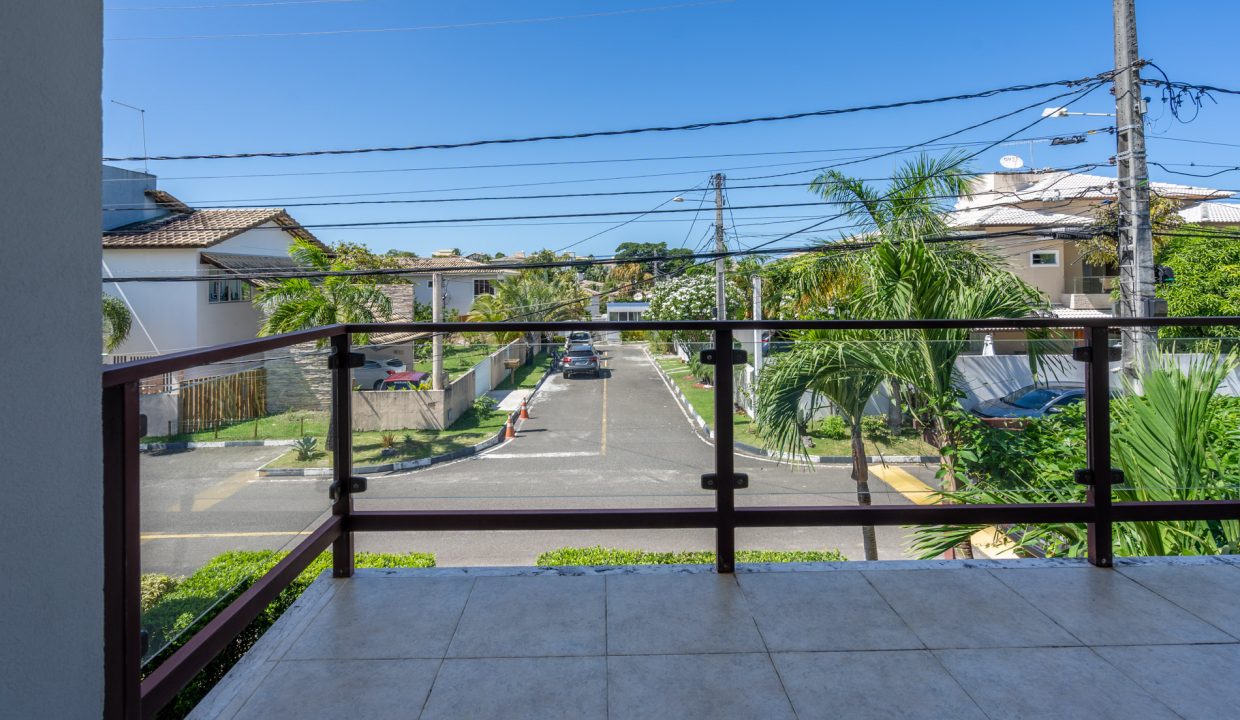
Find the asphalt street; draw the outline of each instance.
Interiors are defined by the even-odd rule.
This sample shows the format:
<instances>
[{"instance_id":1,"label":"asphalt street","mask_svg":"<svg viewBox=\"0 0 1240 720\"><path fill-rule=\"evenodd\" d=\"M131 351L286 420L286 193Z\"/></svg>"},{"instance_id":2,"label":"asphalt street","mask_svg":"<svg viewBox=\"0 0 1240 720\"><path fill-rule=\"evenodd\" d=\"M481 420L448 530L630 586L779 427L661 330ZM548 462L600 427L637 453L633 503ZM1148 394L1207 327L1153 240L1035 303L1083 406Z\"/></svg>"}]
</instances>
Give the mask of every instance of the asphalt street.
<instances>
[{"instance_id":1,"label":"asphalt street","mask_svg":"<svg viewBox=\"0 0 1240 720\"><path fill-rule=\"evenodd\" d=\"M700 474L713 470L713 447L697 434L646 354L637 346L608 348L604 378L550 376L530 406L531 419L523 422L517 438L477 456L410 472L372 475L368 491L356 499L358 509L401 509L683 507L713 505L713 494L700 489ZM227 448L143 456L143 570L186 574L216 553L229 549L279 548L297 540L297 533L320 522L328 506L326 478L257 478L253 469L283 452L281 448ZM713 533L708 530L646 530L358 534L358 550L433 552L440 565L529 565L544 550L570 545L603 545L654 550L712 549ZM736 470L750 474L750 488L737 492L737 506L855 504L855 487L847 466L819 466L808 470L737 454ZM862 558L860 530L856 528L738 529L738 547L756 549L840 549L848 558ZM880 559L904 558L905 531L900 528L878 528ZM875 503L911 502L875 476L870 481ZM919 466L902 467L925 483L933 483L933 469Z\"/></svg>"}]
</instances>

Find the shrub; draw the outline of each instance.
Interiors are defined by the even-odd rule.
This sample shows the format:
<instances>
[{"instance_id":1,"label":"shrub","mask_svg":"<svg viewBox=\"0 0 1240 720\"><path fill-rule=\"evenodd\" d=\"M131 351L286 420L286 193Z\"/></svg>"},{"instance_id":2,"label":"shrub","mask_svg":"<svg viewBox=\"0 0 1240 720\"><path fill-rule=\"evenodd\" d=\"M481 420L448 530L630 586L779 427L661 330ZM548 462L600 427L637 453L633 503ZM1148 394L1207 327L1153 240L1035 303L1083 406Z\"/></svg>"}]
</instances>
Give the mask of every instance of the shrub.
<instances>
[{"instance_id":1,"label":"shrub","mask_svg":"<svg viewBox=\"0 0 1240 720\"><path fill-rule=\"evenodd\" d=\"M818 434L825 439L838 440L848 439L850 436L850 431L848 426L843 417L833 415L825 417L821 420L818 426Z\"/></svg>"},{"instance_id":2,"label":"shrub","mask_svg":"<svg viewBox=\"0 0 1240 720\"><path fill-rule=\"evenodd\" d=\"M181 579L158 573L146 573L141 575L140 582L141 609L145 612L180 583Z\"/></svg>"},{"instance_id":3,"label":"shrub","mask_svg":"<svg viewBox=\"0 0 1240 720\"><path fill-rule=\"evenodd\" d=\"M653 565L682 564L714 564L716 553L709 551L690 551L656 552L628 549L607 548L600 546L587 547L564 547L541 553L535 562L539 566ZM834 562L847 560L838 550L808 551L737 550L736 557L737 563L810 562Z\"/></svg>"},{"instance_id":4,"label":"shrub","mask_svg":"<svg viewBox=\"0 0 1240 720\"><path fill-rule=\"evenodd\" d=\"M254 582L283 558L286 553L273 551L230 551L215 557L169 592L142 617L142 626L151 633L151 648L156 649L168 639L170 644L151 659L144 669L144 675L155 668ZM184 718L194 707L300 595L318 575L332 566L331 553L323 553L284 590L201 672L156 716L161 720ZM354 557L358 568L431 567L435 565L434 556L426 553L375 553L357 552Z\"/></svg>"},{"instance_id":5,"label":"shrub","mask_svg":"<svg viewBox=\"0 0 1240 720\"><path fill-rule=\"evenodd\" d=\"M486 418L496 411L498 403L494 398L484 394L474 399L472 407L474 412L479 418Z\"/></svg>"},{"instance_id":6,"label":"shrub","mask_svg":"<svg viewBox=\"0 0 1240 720\"><path fill-rule=\"evenodd\" d=\"M396 438L395 433L389 431L381 433L380 438L380 447L386 449L394 447L396 443Z\"/></svg>"},{"instance_id":7,"label":"shrub","mask_svg":"<svg viewBox=\"0 0 1240 720\"><path fill-rule=\"evenodd\" d=\"M297 454L298 461L308 461L314 459L317 455L317 439L311 436L304 436L294 442L293 447Z\"/></svg>"},{"instance_id":8,"label":"shrub","mask_svg":"<svg viewBox=\"0 0 1240 720\"><path fill-rule=\"evenodd\" d=\"M648 338L646 331L621 331L620 336L621 342L646 342Z\"/></svg>"},{"instance_id":9,"label":"shrub","mask_svg":"<svg viewBox=\"0 0 1240 720\"><path fill-rule=\"evenodd\" d=\"M412 435L406 432L403 437L402 442L406 449L410 449L415 446L416 442Z\"/></svg>"},{"instance_id":10,"label":"shrub","mask_svg":"<svg viewBox=\"0 0 1240 720\"><path fill-rule=\"evenodd\" d=\"M873 442L890 443L893 438L886 417L879 415L872 415L870 416L864 416L861 421L863 437Z\"/></svg>"}]
</instances>

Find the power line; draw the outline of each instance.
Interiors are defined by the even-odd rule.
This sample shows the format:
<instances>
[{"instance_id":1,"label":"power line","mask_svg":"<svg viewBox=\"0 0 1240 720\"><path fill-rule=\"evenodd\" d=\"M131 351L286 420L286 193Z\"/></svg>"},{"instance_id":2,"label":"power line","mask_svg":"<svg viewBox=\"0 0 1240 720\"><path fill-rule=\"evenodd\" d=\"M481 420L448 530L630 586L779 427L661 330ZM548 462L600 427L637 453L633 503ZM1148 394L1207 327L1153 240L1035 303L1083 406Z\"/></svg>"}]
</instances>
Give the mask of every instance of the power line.
<instances>
[{"instance_id":1,"label":"power line","mask_svg":"<svg viewBox=\"0 0 1240 720\"><path fill-rule=\"evenodd\" d=\"M135 6L107 7L103 9L108 12L119 11L149 11L182 10L226 9L324 4L348 4L364 2L369 0L275 0L267 2L228 3L221 3L206 5Z\"/></svg>"},{"instance_id":2,"label":"power line","mask_svg":"<svg viewBox=\"0 0 1240 720\"><path fill-rule=\"evenodd\" d=\"M230 179L260 177L312 176L457 170L518 168L644 162L655 162L692 159L709 159L814 154L899 149L903 145L887 145L883 146L861 146L794 150L684 155L654 156L576 160L418 167L412 168L362 169L319 171L299 171L268 173L248 173L221 175L171 176L160 176L162 180L189 180ZM924 147L939 147L952 148L988 144L990 139L955 143L923 144ZM1011 143L1049 142L1060 135L1047 135L1034 137L1011 139ZM102 182L143 182L146 178L105 178ZM1113 131L1113 127L1102 127L1084 131L1079 134L1094 134ZM618 179L628 179L634 176L626 176ZM722 168L726 170L745 168Z\"/></svg>"},{"instance_id":3,"label":"power line","mask_svg":"<svg viewBox=\"0 0 1240 720\"><path fill-rule=\"evenodd\" d=\"M1073 87L1104 82L1113 78L1117 70L1111 70L1083 78L1008 86L970 93L876 104L729 120L705 121L688 124L535 136L516 138L473 140L466 142L399 146L298 151L229 153L118 157L104 158L108 162L153 160L195 160L251 158L278 158L401 152L454 149L494 145L518 144L599 137L610 137L662 132L674 132L784 121L814 117L824 117L868 111L900 108L991 97L1003 94L1058 86Z\"/></svg>"}]
</instances>

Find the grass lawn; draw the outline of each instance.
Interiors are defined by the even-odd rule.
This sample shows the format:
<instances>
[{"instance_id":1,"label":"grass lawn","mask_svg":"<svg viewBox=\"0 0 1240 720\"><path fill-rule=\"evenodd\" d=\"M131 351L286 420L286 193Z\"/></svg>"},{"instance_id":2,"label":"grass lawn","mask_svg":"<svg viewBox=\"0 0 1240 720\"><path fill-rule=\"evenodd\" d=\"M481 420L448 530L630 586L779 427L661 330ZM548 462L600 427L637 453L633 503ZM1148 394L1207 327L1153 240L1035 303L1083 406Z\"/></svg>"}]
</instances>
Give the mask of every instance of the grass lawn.
<instances>
[{"instance_id":1,"label":"grass lawn","mask_svg":"<svg viewBox=\"0 0 1240 720\"><path fill-rule=\"evenodd\" d=\"M516 369L514 373L516 389L531 389L536 385L548 368L550 361L550 356L545 353L539 353L533 357L532 361ZM514 389L514 383L510 382L507 373L504 380L493 389L498 390L505 390Z\"/></svg>"},{"instance_id":2,"label":"grass lawn","mask_svg":"<svg viewBox=\"0 0 1240 720\"><path fill-rule=\"evenodd\" d=\"M306 435L326 437L328 425L328 415L327 411L302 410L287 412L247 421L240 421L220 426L217 430L211 429L190 433L176 434L172 436L152 436L142 438L142 442L174 442L228 440L294 439ZM257 422L257 434L255 428Z\"/></svg>"},{"instance_id":3,"label":"grass lawn","mask_svg":"<svg viewBox=\"0 0 1240 720\"><path fill-rule=\"evenodd\" d=\"M655 359L669 376L700 416L713 428L715 419L713 388L696 387L697 381L687 371L687 365L675 357L660 357ZM866 439L864 444L869 455L936 455L938 451L915 435L895 437L891 443L881 443ZM811 425L810 433L815 445L807 450L813 455L836 456L848 456L852 453L849 439L834 439L824 437L816 425ZM767 448L766 442L758 435L750 417L736 413L733 420L734 440L754 447Z\"/></svg>"},{"instance_id":4,"label":"grass lawn","mask_svg":"<svg viewBox=\"0 0 1240 720\"><path fill-rule=\"evenodd\" d=\"M501 347L493 344L463 345L445 344L443 366L451 381L461 376L491 354L497 351ZM432 372L432 360L428 357L415 363L413 370L428 373Z\"/></svg>"},{"instance_id":5,"label":"grass lawn","mask_svg":"<svg viewBox=\"0 0 1240 720\"><path fill-rule=\"evenodd\" d=\"M353 433L354 465L375 465L424 458L471 446L495 435L504 425L507 415L503 412L493 412L485 417L480 417L471 409L446 430L399 430ZM325 451L325 438L319 435L319 451L311 460L298 460L296 452L291 450L270 463L269 467L288 468L331 467L331 454ZM390 455L383 455L383 437L386 433L393 436L395 453Z\"/></svg>"},{"instance_id":6,"label":"grass lawn","mask_svg":"<svg viewBox=\"0 0 1240 720\"><path fill-rule=\"evenodd\" d=\"M536 560L537 566L593 566L616 565L711 564L715 563L715 553L710 551L653 552L638 550L594 547L564 547L541 553ZM803 551L736 550L737 563L802 562L831 562L848 560L837 550Z\"/></svg>"}]
</instances>

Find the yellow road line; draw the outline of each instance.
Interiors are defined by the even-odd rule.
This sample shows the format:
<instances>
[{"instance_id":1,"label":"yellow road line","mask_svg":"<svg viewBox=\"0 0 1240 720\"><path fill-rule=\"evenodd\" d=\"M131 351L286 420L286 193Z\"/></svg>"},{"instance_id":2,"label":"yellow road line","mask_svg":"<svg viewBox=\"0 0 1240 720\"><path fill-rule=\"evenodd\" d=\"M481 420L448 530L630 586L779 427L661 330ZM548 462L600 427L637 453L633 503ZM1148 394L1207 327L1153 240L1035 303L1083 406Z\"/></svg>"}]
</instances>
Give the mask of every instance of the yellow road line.
<instances>
[{"instance_id":1,"label":"yellow road line","mask_svg":"<svg viewBox=\"0 0 1240 720\"><path fill-rule=\"evenodd\" d=\"M601 434L600 447L600 455L606 455L607 431L607 404L608 378L604 377L603 381L602 402Z\"/></svg>"},{"instance_id":2,"label":"yellow road line","mask_svg":"<svg viewBox=\"0 0 1240 720\"><path fill-rule=\"evenodd\" d=\"M871 473L912 501L920 505L938 504L939 499L935 490L902 468L880 465L871 467ZM1015 544L1003 533L993 526L988 526L972 534L970 538L975 550L979 550L986 556L993 559L1015 559L1019 557L1015 552Z\"/></svg>"},{"instance_id":3,"label":"yellow road line","mask_svg":"<svg viewBox=\"0 0 1240 720\"><path fill-rule=\"evenodd\" d=\"M253 531L249 532L188 533L146 533L141 535L141 541L158 540L187 539L224 538L259 537L287 537L308 535L308 531Z\"/></svg>"}]
</instances>

